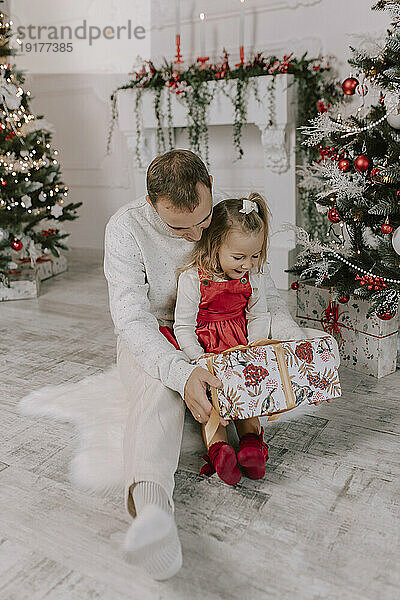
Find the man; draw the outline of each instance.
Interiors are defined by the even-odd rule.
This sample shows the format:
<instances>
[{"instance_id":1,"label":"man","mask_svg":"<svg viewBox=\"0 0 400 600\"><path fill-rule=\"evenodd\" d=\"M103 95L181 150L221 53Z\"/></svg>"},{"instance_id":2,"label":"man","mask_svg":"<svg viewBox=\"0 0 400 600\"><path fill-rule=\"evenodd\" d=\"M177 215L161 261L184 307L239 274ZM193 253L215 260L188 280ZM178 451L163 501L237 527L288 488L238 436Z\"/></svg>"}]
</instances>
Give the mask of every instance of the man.
<instances>
[{"instance_id":1,"label":"man","mask_svg":"<svg viewBox=\"0 0 400 600\"><path fill-rule=\"evenodd\" d=\"M117 336L117 361L121 379L128 392L129 410L124 439L125 499L127 511L134 519L126 535L125 547L131 560L142 565L153 578L163 580L175 574L182 565L181 547L173 514L174 474L178 465L186 405L198 422L206 423L212 409L206 394L206 384L221 386L220 381L204 369L190 363L184 353L176 349L158 328L172 327L179 268L187 263L194 242L200 240L203 230L210 225L214 204L221 199L212 194L212 178L200 158L188 150L173 150L154 159L147 170L147 196L124 205L109 219L105 233L104 270L108 283L111 314ZM271 316L271 337L302 337L302 331L293 320L267 272L264 277L267 303Z\"/></svg>"}]
</instances>

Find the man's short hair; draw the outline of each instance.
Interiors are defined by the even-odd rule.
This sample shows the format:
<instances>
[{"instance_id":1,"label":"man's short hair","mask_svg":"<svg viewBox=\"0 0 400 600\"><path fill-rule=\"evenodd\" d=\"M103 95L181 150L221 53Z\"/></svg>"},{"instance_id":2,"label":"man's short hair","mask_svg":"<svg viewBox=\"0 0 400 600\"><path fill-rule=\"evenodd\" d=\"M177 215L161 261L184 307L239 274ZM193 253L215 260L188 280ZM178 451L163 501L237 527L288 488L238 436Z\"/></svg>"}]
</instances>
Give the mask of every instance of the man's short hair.
<instances>
[{"instance_id":1,"label":"man's short hair","mask_svg":"<svg viewBox=\"0 0 400 600\"><path fill-rule=\"evenodd\" d=\"M146 184L149 197L154 207L160 197L167 197L174 207L183 211L192 211L199 205L200 201L196 187L197 183L202 183L209 189L211 194L212 188L210 178L207 168L201 159L191 151L182 149L175 149L156 157L148 167Z\"/></svg>"}]
</instances>

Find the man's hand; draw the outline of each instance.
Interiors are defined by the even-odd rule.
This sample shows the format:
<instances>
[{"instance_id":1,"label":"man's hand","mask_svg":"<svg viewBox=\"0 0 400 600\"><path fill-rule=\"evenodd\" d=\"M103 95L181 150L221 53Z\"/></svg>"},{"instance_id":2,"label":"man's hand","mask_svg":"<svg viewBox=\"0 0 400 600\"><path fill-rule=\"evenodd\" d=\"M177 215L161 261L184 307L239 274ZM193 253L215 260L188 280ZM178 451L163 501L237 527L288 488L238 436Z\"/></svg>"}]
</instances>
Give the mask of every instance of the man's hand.
<instances>
[{"instance_id":1,"label":"man's hand","mask_svg":"<svg viewBox=\"0 0 400 600\"><path fill-rule=\"evenodd\" d=\"M196 421L200 422L204 424L208 422L212 409L212 405L209 401L206 394L206 388L207 384L218 388L223 386L222 385L221 381L207 370L201 367L195 367L186 383L184 391L184 400ZM229 423L220 416L220 423L225 426Z\"/></svg>"}]
</instances>

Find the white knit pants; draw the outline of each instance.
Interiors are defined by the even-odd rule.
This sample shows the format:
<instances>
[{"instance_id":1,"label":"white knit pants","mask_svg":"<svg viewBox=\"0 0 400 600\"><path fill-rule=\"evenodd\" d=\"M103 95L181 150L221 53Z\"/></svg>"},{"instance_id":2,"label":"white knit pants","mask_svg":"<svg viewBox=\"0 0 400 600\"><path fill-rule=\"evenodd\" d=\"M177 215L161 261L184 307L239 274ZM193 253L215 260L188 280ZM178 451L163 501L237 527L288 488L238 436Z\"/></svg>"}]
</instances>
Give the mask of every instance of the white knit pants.
<instances>
[{"instance_id":1,"label":"white knit pants","mask_svg":"<svg viewBox=\"0 0 400 600\"><path fill-rule=\"evenodd\" d=\"M129 410L124 435L123 447L125 490L125 508L132 517L136 517L136 510L130 490L131 486L140 481L152 481L157 483L165 489L172 508L174 508L173 497L174 483L174 474L178 466L183 430L185 410L186 406L180 394L164 386L160 380L152 378L135 362L128 348L118 336L117 341L117 364L122 382L128 393Z\"/></svg>"}]
</instances>

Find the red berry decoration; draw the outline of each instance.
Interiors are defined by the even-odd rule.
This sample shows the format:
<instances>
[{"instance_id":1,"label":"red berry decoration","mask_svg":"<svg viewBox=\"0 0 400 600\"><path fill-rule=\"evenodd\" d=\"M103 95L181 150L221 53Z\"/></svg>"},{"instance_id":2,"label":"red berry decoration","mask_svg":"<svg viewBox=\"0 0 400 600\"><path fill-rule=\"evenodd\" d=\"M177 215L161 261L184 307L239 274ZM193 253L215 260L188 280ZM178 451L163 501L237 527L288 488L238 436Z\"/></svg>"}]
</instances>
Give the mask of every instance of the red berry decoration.
<instances>
[{"instance_id":1,"label":"red berry decoration","mask_svg":"<svg viewBox=\"0 0 400 600\"><path fill-rule=\"evenodd\" d=\"M349 296L345 295L338 299L338 301L339 303L344 304L348 302L349 302L350 298Z\"/></svg>"},{"instance_id":2,"label":"red berry decoration","mask_svg":"<svg viewBox=\"0 0 400 600\"><path fill-rule=\"evenodd\" d=\"M11 244L12 248L17 251L21 250L23 246L22 242L19 240L15 238Z\"/></svg>"},{"instance_id":3,"label":"red berry decoration","mask_svg":"<svg viewBox=\"0 0 400 600\"><path fill-rule=\"evenodd\" d=\"M328 212L328 219L333 223L338 223L341 219L336 207L332 207Z\"/></svg>"},{"instance_id":4,"label":"red berry decoration","mask_svg":"<svg viewBox=\"0 0 400 600\"><path fill-rule=\"evenodd\" d=\"M384 224L382 224L381 229L382 233L384 234L388 234L392 233L393 229L393 227L394 226L390 225L388 218L386 218L386 220Z\"/></svg>"},{"instance_id":5,"label":"red berry decoration","mask_svg":"<svg viewBox=\"0 0 400 600\"><path fill-rule=\"evenodd\" d=\"M354 95L356 89L359 84L358 80L354 77L350 77L345 80L342 84L342 88L343 92L347 95Z\"/></svg>"},{"instance_id":6,"label":"red berry decoration","mask_svg":"<svg viewBox=\"0 0 400 600\"><path fill-rule=\"evenodd\" d=\"M258 384L269 375L269 371L263 368L264 367L254 365L250 363L244 368L243 372L245 379L245 385L248 387L255 386Z\"/></svg>"},{"instance_id":7,"label":"red berry decoration","mask_svg":"<svg viewBox=\"0 0 400 600\"><path fill-rule=\"evenodd\" d=\"M299 288L299 283L296 281L291 284L291 289L296 290Z\"/></svg>"},{"instance_id":8,"label":"red berry decoration","mask_svg":"<svg viewBox=\"0 0 400 600\"><path fill-rule=\"evenodd\" d=\"M346 158L342 158L344 159L339 160L338 164L338 168L342 171L344 172L348 172L350 170L351 166L350 160Z\"/></svg>"},{"instance_id":9,"label":"red berry decoration","mask_svg":"<svg viewBox=\"0 0 400 600\"><path fill-rule=\"evenodd\" d=\"M377 314L377 317L382 320L388 320L392 319L395 315L396 314L387 312L385 313Z\"/></svg>"},{"instance_id":10,"label":"red berry decoration","mask_svg":"<svg viewBox=\"0 0 400 600\"><path fill-rule=\"evenodd\" d=\"M356 281L359 280L361 286L365 286L369 290L375 289L373 290L377 291L388 287L386 283L384 282L383 278L376 276L376 277L365 275L361 276L357 274L355 278Z\"/></svg>"},{"instance_id":11,"label":"red berry decoration","mask_svg":"<svg viewBox=\"0 0 400 600\"><path fill-rule=\"evenodd\" d=\"M363 154L361 155L360 155L355 159L354 164L355 168L360 172L364 172L368 170L369 169L371 165L371 161L368 156L367 156Z\"/></svg>"},{"instance_id":12,"label":"red berry decoration","mask_svg":"<svg viewBox=\"0 0 400 600\"><path fill-rule=\"evenodd\" d=\"M296 346L296 348L295 353L297 357L303 360L305 360L305 362L310 363L313 361L313 350L312 346L310 342L305 342Z\"/></svg>"}]
</instances>

